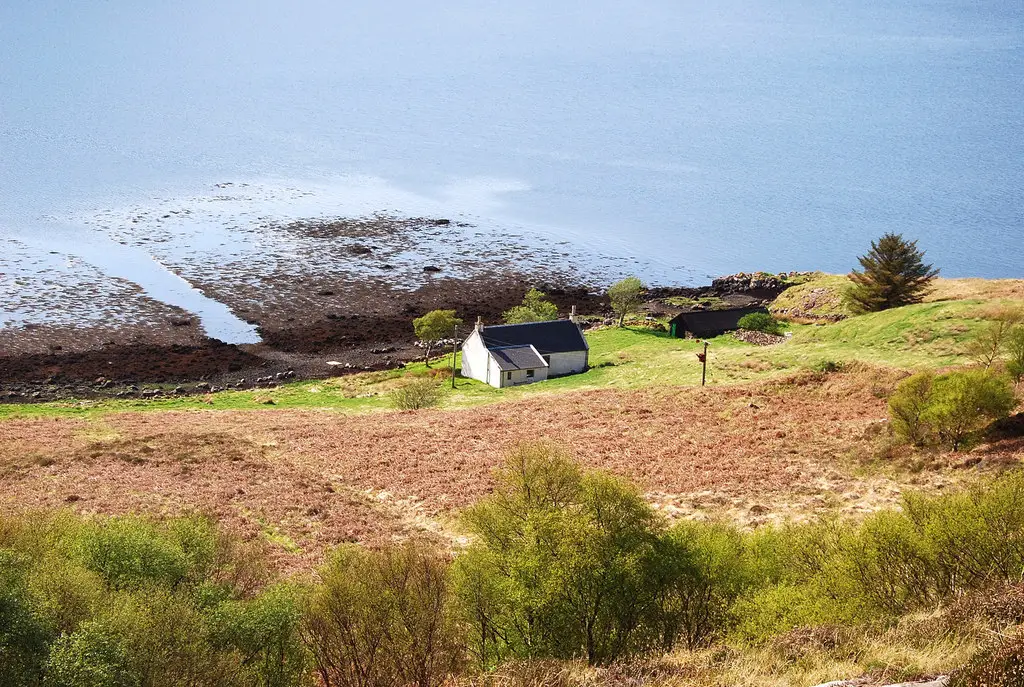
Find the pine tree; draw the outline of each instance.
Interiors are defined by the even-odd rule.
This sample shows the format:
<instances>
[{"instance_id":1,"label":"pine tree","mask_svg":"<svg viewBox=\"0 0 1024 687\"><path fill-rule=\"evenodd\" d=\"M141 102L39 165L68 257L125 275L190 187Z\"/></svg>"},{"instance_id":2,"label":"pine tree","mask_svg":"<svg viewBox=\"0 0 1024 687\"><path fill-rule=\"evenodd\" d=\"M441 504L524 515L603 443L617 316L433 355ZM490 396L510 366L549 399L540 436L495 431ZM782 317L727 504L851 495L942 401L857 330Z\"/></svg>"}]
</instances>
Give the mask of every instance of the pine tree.
<instances>
[{"instance_id":1,"label":"pine tree","mask_svg":"<svg viewBox=\"0 0 1024 687\"><path fill-rule=\"evenodd\" d=\"M857 312L873 312L920 302L939 271L923 263L924 252L917 249L917 241L907 241L900 234L887 233L876 242L872 242L870 252L858 259L863 271L853 270L850 276L852 284L846 295L850 306Z\"/></svg>"}]
</instances>

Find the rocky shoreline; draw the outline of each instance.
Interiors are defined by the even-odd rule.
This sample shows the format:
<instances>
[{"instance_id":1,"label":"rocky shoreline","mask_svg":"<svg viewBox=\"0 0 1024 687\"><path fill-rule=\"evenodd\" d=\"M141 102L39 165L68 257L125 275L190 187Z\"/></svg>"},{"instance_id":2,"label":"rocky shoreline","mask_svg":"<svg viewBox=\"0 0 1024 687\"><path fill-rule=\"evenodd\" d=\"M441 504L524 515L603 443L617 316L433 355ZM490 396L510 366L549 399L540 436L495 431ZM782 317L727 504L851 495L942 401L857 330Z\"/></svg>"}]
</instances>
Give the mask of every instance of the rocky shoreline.
<instances>
[{"instance_id":1,"label":"rocky shoreline","mask_svg":"<svg viewBox=\"0 0 1024 687\"><path fill-rule=\"evenodd\" d=\"M502 312L519 303L528 288L535 287L545 291L565 316L574 305L580 314L604 318L612 314L602 290L562 279L545 282L522 275L494 274L465 279L437 278L414 290L376 287L362 292L349 288L343 298L332 298L335 292L329 288L321 289L326 307L305 308L293 318L272 318L259 323L263 343L251 345L232 345L195 335L184 343L161 343L159 339L122 342L103 340L79 350L0 356L0 403L19 403L92 398L165 398L223 390L265 388L296 379L314 379L365 371L397 368L420 357L410 320L435 308L453 308L466 323L481 317L488 322L499 322ZM786 287L783 281L733 274L704 287L650 287L645 310L652 315L669 315L701 306L700 299L714 298L724 306L768 302ZM72 330L63 334L87 340L88 334ZM688 299L695 301L692 305L672 305Z\"/></svg>"}]
</instances>

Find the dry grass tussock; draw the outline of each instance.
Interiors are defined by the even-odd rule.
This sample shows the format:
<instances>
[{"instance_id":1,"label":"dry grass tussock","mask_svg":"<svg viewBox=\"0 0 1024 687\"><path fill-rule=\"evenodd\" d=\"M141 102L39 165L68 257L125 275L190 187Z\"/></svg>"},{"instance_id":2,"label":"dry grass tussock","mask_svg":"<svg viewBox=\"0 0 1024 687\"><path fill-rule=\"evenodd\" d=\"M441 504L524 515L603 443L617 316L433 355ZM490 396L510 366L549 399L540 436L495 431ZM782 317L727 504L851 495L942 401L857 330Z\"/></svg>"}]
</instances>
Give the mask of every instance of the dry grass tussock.
<instances>
[{"instance_id":1,"label":"dry grass tussock","mask_svg":"<svg viewBox=\"0 0 1024 687\"><path fill-rule=\"evenodd\" d=\"M721 645L695 651L680 650L670 655L606 667L593 667L581 662L541 661L506 664L492 674L465 681L471 687L694 687L802 687L853 678L863 687L932 678L967 662L980 644L971 639L935 631L936 619L928 615L906 618L894 628L879 631L826 628L800 628L762 647Z\"/></svg>"},{"instance_id":2,"label":"dry grass tussock","mask_svg":"<svg viewBox=\"0 0 1024 687\"><path fill-rule=\"evenodd\" d=\"M1024 300L1024 280L1010 279L987 279L971 278L947 279L939 278L933 284L933 290L926 296L925 301L970 300L974 299L987 300Z\"/></svg>"},{"instance_id":3,"label":"dry grass tussock","mask_svg":"<svg viewBox=\"0 0 1024 687\"><path fill-rule=\"evenodd\" d=\"M546 439L566 446L586 467L603 469L638 482L658 508L671 517L726 518L750 525L825 512L863 513L894 504L908 484L940 489L966 473L935 465L912 474L863 469L864 462L886 451L885 395L899 379L897 373L855 366L840 374L803 373L786 380L725 387L604 390L540 396L469 409L344 415L323 411L193 411L108 415L98 419L19 419L0 422L0 508L19 509L70 506L82 512L172 514L190 510L208 513L249 535L273 542L281 566L308 569L326 547L349 540L373 544L414 536L459 540L451 515L491 490L493 470L509 446L525 439ZM984 446L987 463L1021 458L1024 446L1012 442L1009 456L1000 444Z\"/></svg>"}]
</instances>

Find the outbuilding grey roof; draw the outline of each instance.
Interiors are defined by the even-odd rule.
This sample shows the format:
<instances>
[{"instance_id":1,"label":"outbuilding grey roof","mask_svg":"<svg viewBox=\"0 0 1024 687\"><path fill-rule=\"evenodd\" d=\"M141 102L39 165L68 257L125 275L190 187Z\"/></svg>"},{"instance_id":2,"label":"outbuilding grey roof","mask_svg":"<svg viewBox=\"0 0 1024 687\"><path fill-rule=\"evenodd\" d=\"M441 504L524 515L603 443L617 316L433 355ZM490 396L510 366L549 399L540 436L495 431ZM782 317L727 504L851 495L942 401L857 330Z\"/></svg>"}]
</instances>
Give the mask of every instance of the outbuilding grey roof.
<instances>
[{"instance_id":1,"label":"outbuilding grey roof","mask_svg":"<svg viewBox=\"0 0 1024 687\"><path fill-rule=\"evenodd\" d=\"M513 346L532 346L542 355L587 350L588 346L582 332L576 323L569 320L548 321L519 324L486 326L482 328L481 338L486 348L492 350L498 348Z\"/></svg>"},{"instance_id":2,"label":"outbuilding grey roof","mask_svg":"<svg viewBox=\"0 0 1024 687\"><path fill-rule=\"evenodd\" d=\"M523 346L512 346L489 349L491 355L497 363L500 370L506 371L545 368L547 364L536 350L530 345Z\"/></svg>"}]
</instances>

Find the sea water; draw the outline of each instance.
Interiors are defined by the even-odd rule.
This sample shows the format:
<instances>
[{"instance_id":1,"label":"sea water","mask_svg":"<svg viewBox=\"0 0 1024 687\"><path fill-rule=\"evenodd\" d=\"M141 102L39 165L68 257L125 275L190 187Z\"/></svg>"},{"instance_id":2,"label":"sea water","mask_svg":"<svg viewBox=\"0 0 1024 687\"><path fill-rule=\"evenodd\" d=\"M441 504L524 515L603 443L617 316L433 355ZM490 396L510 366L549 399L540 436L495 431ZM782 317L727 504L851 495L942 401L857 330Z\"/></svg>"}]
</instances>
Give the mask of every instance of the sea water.
<instances>
[{"instance_id":1,"label":"sea water","mask_svg":"<svg viewBox=\"0 0 1024 687\"><path fill-rule=\"evenodd\" d=\"M713 275L744 270L849 270L875 237L892 230L914 239L946 276L1024 277L1024 188L1024 2L1001 0L673 0L566 2L556 0L393 2L181 0L171 3L0 1L0 242L17 239L19 250L74 250L76 230L92 255L105 230L91 219L113 209L190 197L223 182L281 180L289 188L356 183L316 209L323 214L381 211L464 215L497 233L513 225L599 253L628 257L639 276L658 282L698 283ZM181 289L157 273L176 266L127 250L97 260L75 256L113 276L130 275L159 299L181 301ZM0 289L17 288L0 275Z\"/></svg>"}]
</instances>

